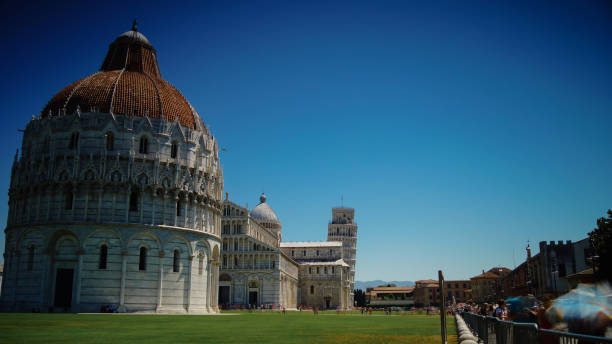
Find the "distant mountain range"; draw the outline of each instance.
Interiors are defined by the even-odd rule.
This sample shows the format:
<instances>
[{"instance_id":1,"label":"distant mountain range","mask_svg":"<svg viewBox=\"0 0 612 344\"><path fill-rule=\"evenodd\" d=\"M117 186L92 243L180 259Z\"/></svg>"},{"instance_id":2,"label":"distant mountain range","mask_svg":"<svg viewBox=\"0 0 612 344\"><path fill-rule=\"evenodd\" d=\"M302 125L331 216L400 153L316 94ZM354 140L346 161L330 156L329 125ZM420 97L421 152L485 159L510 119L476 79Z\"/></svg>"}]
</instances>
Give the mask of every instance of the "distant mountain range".
<instances>
[{"instance_id":1,"label":"distant mountain range","mask_svg":"<svg viewBox=\"0 0 612 344\"><path fill-rule=\"evenodd\" d=\"M383 285L392 284L394 284L399 287L402 286L414 286L414 282L412 281L388 281L378 280L374 280L372 281L355 281L355 289L360 289L364 291L369 287L375 287Z\"/></svg>"}]
</instances>

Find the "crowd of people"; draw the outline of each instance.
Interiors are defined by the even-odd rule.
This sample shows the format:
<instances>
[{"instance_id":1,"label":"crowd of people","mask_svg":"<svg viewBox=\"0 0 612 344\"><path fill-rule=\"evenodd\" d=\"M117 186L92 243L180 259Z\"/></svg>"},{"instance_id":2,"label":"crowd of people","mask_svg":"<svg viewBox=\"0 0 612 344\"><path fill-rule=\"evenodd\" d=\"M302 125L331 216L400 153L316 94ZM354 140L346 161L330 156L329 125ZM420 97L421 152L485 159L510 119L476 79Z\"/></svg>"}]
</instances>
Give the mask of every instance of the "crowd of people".
<instances>
[{"instance_id":1,"label":"crowd of people","mask_svg":"<svg viewBox=\"0 0 612 344\"><path fill-rule=\"evenodd\" d=\"M549 329L602 337L612 337L612 289L606 284L592 285L584 284L555 300L545 297L539 300L532 295L518 296L492 303L475 304L471 302L459 305L455 311L460 312L468 312L484 316L494 317L504 321L509 321L519 323L536 323L540 329ZM555 337L545 332L542 336L542 343L555 343Z\"/></svg>"}]
</instances>

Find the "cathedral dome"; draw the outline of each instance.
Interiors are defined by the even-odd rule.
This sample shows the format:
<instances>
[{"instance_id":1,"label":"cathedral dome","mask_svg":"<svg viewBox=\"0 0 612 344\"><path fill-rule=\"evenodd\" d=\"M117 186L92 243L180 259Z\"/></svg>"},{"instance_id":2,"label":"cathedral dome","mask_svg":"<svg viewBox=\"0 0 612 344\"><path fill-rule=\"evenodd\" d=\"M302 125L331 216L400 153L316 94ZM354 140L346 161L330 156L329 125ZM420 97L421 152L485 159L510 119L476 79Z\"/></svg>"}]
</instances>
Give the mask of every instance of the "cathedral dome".
<instances>
[{"instance_id":1,"label":"cathedral dome","mask_svg":"<svg viewBox=\"0 0 612 344\"><path fill-rule=\"evenodd\" d=\"M204 125L199 115L182 94L168 82L162 79L156 56L156 52L146 37L138 31L134 22L132 30L122 34L110 45L106 56L99 71L91 75L76 81L64 88L53 97L42 111L41 116L55 116L73 113L78 109L83 112L101 112L163 119L172 122L177 120L181 125L204 132Z\"/></svg>"},{"instance_id":2,"label":"cathedral dome","mask_svg":"<svg viewBox=\"0 0 612 344\"><path fill-rule=\"evenodd\" d=\"M280 222L277 216L274 211L269 205L265 203L267 198L263 192L260 198L260 202L251 212L251 217L257 220L263 224L273 225L273 227L280 226Z\"/></svg>"}]
</instances>

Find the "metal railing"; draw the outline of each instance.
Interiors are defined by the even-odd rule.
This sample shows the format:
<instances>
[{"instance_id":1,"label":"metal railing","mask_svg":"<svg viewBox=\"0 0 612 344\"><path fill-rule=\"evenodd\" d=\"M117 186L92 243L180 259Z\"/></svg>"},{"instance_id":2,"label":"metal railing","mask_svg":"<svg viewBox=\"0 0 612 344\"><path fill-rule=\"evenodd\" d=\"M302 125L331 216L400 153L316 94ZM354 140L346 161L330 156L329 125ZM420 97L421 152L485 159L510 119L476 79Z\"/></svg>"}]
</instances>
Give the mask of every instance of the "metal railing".
<instances>
[{"instance_id":1,"label":"metal railing","mask_svg":"<svg viewBox=\"0 0 612 344\"><path fill-rule=\"evenodd\" d=\"M468 326L470 327L476 336L486 344L533 344L548 343L571 344L597 344L612 343L612 338L599 337L581 334L551 330L541 329L535 323L519 323L500 320L494 317L477 315L472 313L463 313L463 318Z\"/></svg>"}]
</instances>

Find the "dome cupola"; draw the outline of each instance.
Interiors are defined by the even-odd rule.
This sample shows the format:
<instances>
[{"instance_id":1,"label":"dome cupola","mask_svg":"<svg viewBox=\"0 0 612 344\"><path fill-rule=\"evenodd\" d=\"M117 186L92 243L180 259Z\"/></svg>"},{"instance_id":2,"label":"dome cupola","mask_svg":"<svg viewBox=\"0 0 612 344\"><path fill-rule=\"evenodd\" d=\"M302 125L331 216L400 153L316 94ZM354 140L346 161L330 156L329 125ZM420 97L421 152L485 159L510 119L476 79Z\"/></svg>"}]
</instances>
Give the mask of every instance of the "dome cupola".
<instances>
[{"instance_id":1,"label":"dome cupola","mask_svg":"<svg viewBox=\"0 0 612 344\"><path fill-rule=\"evenodd\" d=\"M174 87L162 78L157 59L157 53L146 37L138 31L135 21L132 29L118 36L110 45L101 67L98 72L74 82L63 89L52 98L42 111L41 116L59 116L73 113L79 110L83 112L98 112L163 119L172 122L177 120L182 125L196 130L205 131L205 127L199 115L183 95Z\"/></svg>"},{"instance_id":2,"label":"dome cupola","mask_svg":"<svg viewBox=\"0 0 612 344\"><path fill-rule=\"evenodd\" d=\"M278 231L280 231L282 226L276 214L272 208L266 203L267 197L263 192L260 198L260 203L252 209L251 213L251 217L261 223L264 227Z\"/></svg>"}]
</instances>

